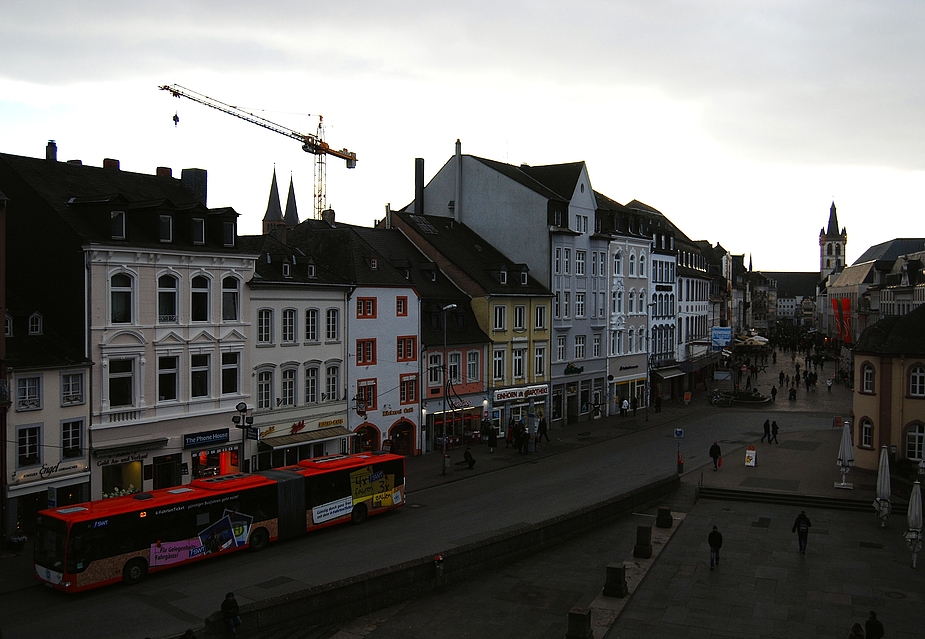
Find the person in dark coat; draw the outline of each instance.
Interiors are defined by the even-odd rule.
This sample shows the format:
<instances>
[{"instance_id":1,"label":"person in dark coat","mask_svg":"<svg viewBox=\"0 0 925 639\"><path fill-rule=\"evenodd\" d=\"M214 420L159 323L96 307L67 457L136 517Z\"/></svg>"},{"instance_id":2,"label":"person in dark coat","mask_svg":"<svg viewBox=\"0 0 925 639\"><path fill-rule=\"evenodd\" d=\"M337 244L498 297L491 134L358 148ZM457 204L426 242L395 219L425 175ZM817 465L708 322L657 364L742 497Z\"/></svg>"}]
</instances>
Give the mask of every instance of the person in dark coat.
<instances>
[{"instance_id":1,"label":"person in dark coat","mask_svg":"<svg viewBox=\"0 0 925 639\"><path fill-rule=\"evenodd\" d=\"M241 625L241 621L238 602L236 600L233 592L228 592L221 606L221 611L232 636L237 636L237 627Z\"/></svg>"},{"instance_id":2,"label":"person in dark coat","mask_svg":"<svg viewBox=\"0 0 925 639\"><path fill-rule=\"evenodd\" d=\"M467 447L464 453L464 459L468 464L468 468L471 469L475 466L475 460L473 456L469 447Z\"/></svg>"},{"instance_id":3,"label":"person in dark coat","mask_svg":"<svg viewBox=\"0 0 925 639\"><path fill-rule=\"evenodd\" d=\"M771 437L771 429L770 420L766 420L763 425L764 433L760 441L764 442L767 437L768 443L770 443Z\"/></svg>"},{"instance_id":4,"label":"person in dark coat","mask_svg":"<svg viewBox=\"0 0 925 639\"><path fill-rule=\"evenodd\" d=\"M486 421L483 426L483 429L487 431L488 438L487 442L490 453L493 453L494 448L497 447L497 441L498 439L497 430L492 423Z\"/></svg>"},{"instance_id":5,"label":"person in dark coat","mask_svg":"<svg viewBox=\"0 0 925 639\"><path fill-rule=\"evenodd\" d=\"M718 471L718 461L721 456L721 450L717 442L714 441L709 451L709 456L713 459L714 467L714 471Z\"/></svg>"},{"instance_id":6,"label":"person in dark coat","mask_svg":"<svg viewBox=\"0 0 925 639\"><path fill-rule=\"evenodd\" d=\"M771 424L771 435L769 439L769 443L779 443L777 437L779 429L775 419Z\"/></svg>"},{"instance_id":7,"label":"person in dark coat","mask_svg":"<svg viewBox=\"0 0 925 639\"><path fill-rule=\"evenodd\" d=\"M538 435L537 444L545 437L547 442L551 441L548 436L548 425L545 417L540 419L538 426Z\"/></svg>"},{"instance_id":8,"label":"person in dark coat","mask_svg":"<svg viewBox=\"0 0 925 639\"><path fill-rule=\"evenodd\" d=\"M865 633L867 638L872 639L881 639L884 635L884 628L881 622L877 618L875 611L870 611L870 615L865 624Z\"/></svg>"},{"instance_id":9,"label":"person in dark coat","mask_svg":"<svg viewBox=\"0 0 925 639\"><path fill-rule=\"evenodd\" d=\"M778 393L777 388L776 386L772 386L770 393L771 395L772 401L776 401L776 397Z\"/></svg>"},{"instance_id":10,"label":"person in dark coat","mask_svg":"<svg viewBox=\"0 0 925 639\"><path fill-rule=\"evenodd\" d=\"M800 553L805 554L808 538L808 530L811 526L811 523L804 511L801 511L794 523L792 528L792 532L797 532L799 544Z\"/></svg>"},{"instance_id":11,"label":"person in dark coat","mask_svg":"<svg viewBox=\"0 0 925 639\"><path fill-rule=\"evenodd\" d=\"M511 419L507 430L506 443L506 447L514 447L515 427L513 419Z\"/></svg>"},{"instance_id":12,"label":"person in dark coat","mask_svg":"<svg viewBox=\"0 0 925 639\"><path fill-rule=\"evenodd\" d=\"M719 555L719 551L722 545L723 540L722 535L718 530L717 526L713 526L713 530L708 536L708 542L710 549L710 569L713 570L719 563L720 558Z\"/></svg>"}]
</instances>

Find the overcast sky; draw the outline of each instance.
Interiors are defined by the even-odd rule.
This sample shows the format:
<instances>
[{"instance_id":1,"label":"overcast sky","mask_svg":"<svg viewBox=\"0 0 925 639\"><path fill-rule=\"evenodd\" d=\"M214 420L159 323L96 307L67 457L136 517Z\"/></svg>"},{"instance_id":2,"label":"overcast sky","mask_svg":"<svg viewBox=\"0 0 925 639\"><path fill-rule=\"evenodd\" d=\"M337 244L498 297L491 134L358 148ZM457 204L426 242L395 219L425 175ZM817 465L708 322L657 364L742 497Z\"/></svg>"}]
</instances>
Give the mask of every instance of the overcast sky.
<instances>
[{"instance_id":1,"label":"overcast sky","mask_svg":"<svg viewBox=\"0 0 925 639\"><path fill-rule=\"evenodd\" d=\"M179 84L302 132L313 133L322 113L330 146L357 152L358 167L349 171L337 158L328 158L328 202L341 220L368 226L383 216L386 203L401 207L413 199L414 157L424 157L427 180L451 157L458 137L465 153L519 165L586 161L594 189L622 203L636 198L660 210L689 236L752 256L756 270L818 271L818 235L834 199L841 225L847 227L849 262L872 245L896 237L925 237L925 4L920 0L836 1L646 0L354 2L198 0L148 2L5 0L0 6L0 151L43 158L46 141L56 139L61 160L76 159L98 167L106 156L119 159L123 170L153 173L157 166L206 168L209 173L209 206L233 206L241 215L239 232L258 233L275 165L283 201L291 175L303 220L312 210L313 156L302 152L298 142L157 89L162 84Z\"/></svg>"}]
</instances>

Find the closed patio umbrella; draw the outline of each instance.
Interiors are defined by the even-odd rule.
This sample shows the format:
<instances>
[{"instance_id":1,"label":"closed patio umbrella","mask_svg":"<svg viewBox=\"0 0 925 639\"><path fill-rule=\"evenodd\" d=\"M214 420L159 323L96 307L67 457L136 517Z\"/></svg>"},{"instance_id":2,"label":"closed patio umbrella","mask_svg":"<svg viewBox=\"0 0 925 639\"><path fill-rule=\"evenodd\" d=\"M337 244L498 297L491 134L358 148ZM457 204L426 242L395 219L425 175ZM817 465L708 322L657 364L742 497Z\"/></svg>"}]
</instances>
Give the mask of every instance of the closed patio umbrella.
<instances>
[{"instance_id":1,"label":"closed patio umbrella","mask_svg":"<svg viewBox=\"0 0 925 639\"><path fill-rule=\"evenodd\" d=\"M909 501L907 512L907 522L909 530L904 535L908 546L913 554L913 569L916 565L917 554L921 550L922 544L922 530L923 521L922 508L921 485L919 481L914 482Z\"/></svg>"},{"instance_id":2,"label":"closed patio umbrella","mask_svg":"<svg viewBox=\"0 0 925 639\"><path fill-rule=\"evenodd\" d=\"M885 527L887 519L891 511L891 485L888 453L887 446L882 446L881 451L878 468L876 491L876 498L873 505L881 522L881 527Z\"/></svg>"},{"instance_id":3,"label":"closed patio umbrella","mask_svg":"<svg viewBox=\"0 0 925 639\"><path fill-rule=\"evenodd\" d=\"M845 482L845 477L851 467L854 463L852 439L849 420L845 420L842 429L842 437L838 453L837 464L841 467L842 477L841 483L835 483L835 488L840 488L853 489L853 485Z\"/></svg>"}]
</instances>

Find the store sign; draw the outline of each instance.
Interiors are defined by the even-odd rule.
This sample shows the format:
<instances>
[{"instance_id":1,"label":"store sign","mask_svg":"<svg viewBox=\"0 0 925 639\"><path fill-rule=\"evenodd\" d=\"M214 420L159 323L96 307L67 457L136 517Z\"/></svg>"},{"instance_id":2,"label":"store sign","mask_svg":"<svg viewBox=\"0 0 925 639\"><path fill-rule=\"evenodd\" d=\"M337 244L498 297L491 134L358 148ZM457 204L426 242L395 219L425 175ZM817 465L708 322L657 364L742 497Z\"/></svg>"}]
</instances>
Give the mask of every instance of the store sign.
<instances>
[{"instance_id":1,"label":"store sign","mask_svg":"<svg viewBox=\"0 0 925 639\"><path fill-rule=\"evenodd\" d=\"M713 327L711 337L712 345L715 350L729 345L732 341L732 327Z\"/></svg>"},{"instance_id":2,"label":"store sign","mask_svg":"<svg viewBox=\"0 0 925 639\"><path fill-rule=\"evenodd\" d=\"M195 448L228 442L230 440L229 429L221 429L184 435L184 440L183 449Z\"/></svg>"},{"instance_id":3,"label":"store sign","mask_svg":"<svg viewBox=\"0 0 925 639\"><path fill-rule=\"evenodd\" d=\"M501 402L515 400L534 398L545 398L548 394L548 385L539 385L535 386L499 390L494 392L494 402Z\"/></svg>"}]
</instances>

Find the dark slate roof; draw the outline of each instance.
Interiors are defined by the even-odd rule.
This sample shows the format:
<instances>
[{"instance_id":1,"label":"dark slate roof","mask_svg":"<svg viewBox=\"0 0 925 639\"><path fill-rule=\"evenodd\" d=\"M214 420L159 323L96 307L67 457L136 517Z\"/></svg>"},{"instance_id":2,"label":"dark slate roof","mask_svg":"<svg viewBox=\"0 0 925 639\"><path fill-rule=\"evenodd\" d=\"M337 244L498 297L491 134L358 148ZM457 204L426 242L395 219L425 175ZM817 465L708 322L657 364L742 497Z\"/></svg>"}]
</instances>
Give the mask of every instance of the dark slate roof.
<instances>
[{"instance_id":1,"label":"dark slate roof","mask_svg":"<svg viewBox=\"0 0 925 639\"><path fill-rule=\"evenodd\" d=\"M925 250L925 238L896 238L868 248L853 264L857 265L865 262L879 260L894 260L902 255Z\"/></svg>"},{"instance_id":2,"label":"dark slate roof","mask_svg":"<svg viewBox=\"0 0 925 639\"><path fill-rule=\"evenodd\" d=\"M445 217L435 216L416 216L412 213L393 211L392 214L400 216L406 224L415 229L441 253L458 267L490 294L501 296L551 296L551 292L528 273L528 285L520 285L520 272L527 265L514 262L498 249L466 225ZM505 267L508 274L506 285L501 283L497 274ZM418 223L422 217L424 224Z\"/></svg>"},{"instance_id":3,"label":"dark slate roof","mask_svg":"<svg viewBox=\"0 0 925 639\"><path fill-rule=\"evenodd\" d=\"M853 351L860 353L871 353L913 356L925 356L925 304L902 316L888 316L863 331Z\"/></svg>"},{"instance_id":4,"label":"dark slate roof","mask_svg":"<svg viewBox=\"0 0 925 639\"><path fill-rule=\"evenodd\" d=\"M469 156L548 199L570 202L574 186L573 182L572 189L564 193L555 189L540 178L551 181L561 187L568 179L562 176L554 175L554 171L541 171L535 170L548 167L529 167L525 165L520 167L475 156ZM551 168L558 167L568 167L572 165L551 165ZM533 169L529 171L525 169Z\"/></svg>"},{"instance_id":5,"label":"dark slate roof","mask_svg":"<svg viewBox=\"0 0 925 639\"><path fill-rule=\"evenodd\" d=\"M836 208L833 200L830 209L830 214L827 227L824 233L825 237L831 237L835 238L840 237L841 233L838 224Z\"/></svg>"},{"instance_id":6,"label":"dark slate roof","mask_svg":"<svg viewBox=\"0 0 925 639\"><path fill-rule=\"evenodd\" d=\"M249 284L257 286L287 286L302 285L334 287L350 287L350 283L338 277L329 266L298 248L294 248L281 242L274 236L268 234L257 236L238 236L238 243L242 250L259 256L255 264L255 275ZM283 277L283 263L290 263L290 277ZM309 265L314 265L314 277L308 276Z\"/></svg>"},{"instance_id":7,"label":"dark slate roof","mask_svg":"<svg viewBox=\"0 0 925 639\"><path fill-rule=\"evenodd\" d=\"M519 168L524 172L563 197L567 201L571 200L582 171L584 167L584 161L560 164L535 166L523 165Z\"/></svg>"},{"instance_id":8,"label":"dark slate roof","mask_svg":"<svg viewBox=\"0 0 925 639\"><path fill-rule=\"evenodd\" d=\"M820 281L820 274L817 272L777 272L761 271L764 275L777 281L777 286L778 298L814 297L816 293L816 287Z\"/></svg>"},{"instance_id":9,"label":"dark slate roof","mask_svg":"<svg viewBox=\"0 0 925 639\"><path fill-rule=\"evenodd\" d=\"M12 320L12 336L6 337L6 364L13 370L24 369L61 368L81 366L89 366L90 362L76 344L61 337L50 324L48 317L43 317L42 335L28 335L28 319L35 310L22 305L20 300L10 298L6 309Z\"/></svg>"}]
</instances>

